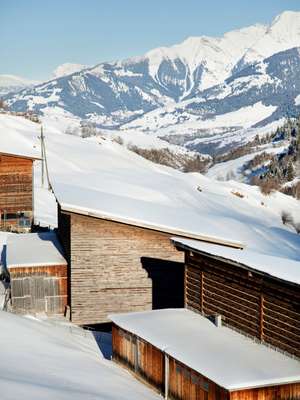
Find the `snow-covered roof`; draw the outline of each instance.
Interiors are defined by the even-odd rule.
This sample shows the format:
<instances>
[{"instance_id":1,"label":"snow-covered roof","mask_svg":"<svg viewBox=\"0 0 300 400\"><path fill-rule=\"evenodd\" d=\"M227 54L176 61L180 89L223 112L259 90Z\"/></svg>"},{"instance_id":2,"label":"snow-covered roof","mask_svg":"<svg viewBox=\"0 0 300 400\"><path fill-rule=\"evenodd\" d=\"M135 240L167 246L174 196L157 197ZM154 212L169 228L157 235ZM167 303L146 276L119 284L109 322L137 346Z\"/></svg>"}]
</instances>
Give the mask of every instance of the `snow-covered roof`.
<instances>
[{"instance_id":1,"label":"snow-covered roof","mask_svg":"<svg viewBox=\"0 0 300 400\"><path fill-rule=\"evenodd\" d=\"M123 223L182 236L230 246L240 248L245 247L242 243L229 237L225 238L217 235L215 230L207 226L203 226L201 222L201 216L197 217L192 209L184 208L170 207L160 203L147 202L141 199L137 199L109 193L101 192L91 188L82 188L66 184L60 185L54 183L54 191L62 210Z\"/></svg>"},{"instance_id":2,"label":"snow-covered roof","mask_svg":"<svg viewBox=\"0 0 300 400\"><path fill-rule=\"evenodd\" d=\"M118 326L140 337L182 363L200 373L209 379L228 390L235 390L296 382L300 382L300 362L240 334L227 327L217 327L206 318L186 309L167 309L151 311L110 315L110 319Z\"/></svg>"},{"instance_id":3,"label":"snow-covered roof","mask_svg":"<svg viewBox=\"0 0 300 400\"><path fill-rule=\"evenodd\" d=\"M178 238L171 238L172 242L176 245L185 249L197 252L209 256L223 260L228 260L238 266L249 268L280 279L300 285L300 262L285 258L268 255L260 253L247 249L235 249L213 244L205 243L193 240Z\"/></svg>"},{"instance_id":4,"label":"snow-covered roof","mask_svg":"<svg viewBox=\"0 0 300 400\"><path fill-rule=\"evenodd\" d=\"M40 159L42 158L37 155L35 155L28 153L27 154L21 153L17 151L14 150L9 152L1 151L0 152L0 157L1 155L6 156L10 156L15 157L28 159L35 160L42 160Z\"/></svg>"},{"instance_id":5,"label":"snow-covered roof","mask_svg":"<svg viewBox=\"0 0 300 400\"><path fill-rule=\"evenodd\" d=\"M54 232L43 232L41 233L17 234L9 235L7 241L7 251L6 262L7 268L43 266L56 265L65 265L66 261L62 254L63 254L60 244Z\"/></svg>"}]
</instances>

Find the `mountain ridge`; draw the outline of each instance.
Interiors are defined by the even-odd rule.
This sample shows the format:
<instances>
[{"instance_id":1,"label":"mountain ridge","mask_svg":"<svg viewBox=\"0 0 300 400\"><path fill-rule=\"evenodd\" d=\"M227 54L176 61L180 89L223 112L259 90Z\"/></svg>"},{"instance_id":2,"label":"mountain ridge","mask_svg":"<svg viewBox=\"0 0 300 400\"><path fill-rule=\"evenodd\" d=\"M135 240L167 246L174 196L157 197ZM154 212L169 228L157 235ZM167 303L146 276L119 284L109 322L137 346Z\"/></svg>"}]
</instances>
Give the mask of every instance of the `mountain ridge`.
<instances>
[{"instance_id":1,"label":"mountain ridge","mask_svg":"<svg viewBox=\"0 0 300 400\"><path fill-rule=\"evenodd\" d=\"M263 126L285 116L287 110L298 110L296 99L300 92L297 82L290 82L300 71L300 60L296 48L300 46L300 12L291 12L287 11L275 18L269 26L259 24L225 33L222 37L216 38L204 36L188 38L181 43L170 47L162 47L151 50L144 55L110 63L102 63L62 76L12 95L8 95L5 100L13 111L24 111L28 109L40 114L50 114L58 111L92 123L104 129L130 129L134 127L155 134L155 130L163 130L164 119L169 119L171 128L160 136L176 134L180 126L182 135L194 134L198 131L204 131L205 135L210 134L207 130L207 121L213 130L219 126L213 123L229 113L242 114L235 118L235 124L225 124L220 133L224 133L248 127ZM136 126L152 113L155 114L157 128L153 130L150 125ZM253 121L244 125L243 108L249 113L249 106L253 108ZM260 121L255 118L257 107L262 111Z\"/></svg>"}]
</instances>

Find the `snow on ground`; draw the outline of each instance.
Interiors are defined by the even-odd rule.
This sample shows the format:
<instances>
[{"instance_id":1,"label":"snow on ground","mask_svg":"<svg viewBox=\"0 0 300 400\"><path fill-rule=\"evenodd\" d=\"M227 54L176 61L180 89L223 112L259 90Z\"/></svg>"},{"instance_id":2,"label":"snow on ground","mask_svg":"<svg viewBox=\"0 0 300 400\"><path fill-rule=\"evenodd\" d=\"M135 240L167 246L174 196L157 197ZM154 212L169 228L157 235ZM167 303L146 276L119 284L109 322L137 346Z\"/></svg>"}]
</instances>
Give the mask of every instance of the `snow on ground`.
<instances>
[{"instance_id":1,"label":"snow on ground","mask_svg":"<svg viewBox=\"0 0 300 400\"><path fill-rule=\"evenodd\" d=\"M267 196L262 195L258 188L232 181L226 182L217 182L197 173L185 174L170 168L151 163L110 140L88 141L81 138L60 133L58 126L52 127L50 120L44 120L44 127L51 180L54 187L59 187L60 194L67 195L73 205L88 207L95 210L116 213L120 216L158 225L181 227L188 231L240 241L246 244L247 248L260 252L300 260L300 237L293 229L282 224L281 215L282 210L291 212L296 222L300 221L300 202L293 198L277 193ZM32 145L38 146L39 125L18 117L0 115L0 151L3 144L14 149L16 143L32 141ZM36 162L36 185L40 180L40 162ZM56 217L53 196L51 200L53 208L52 222ZM41 206L38 214L46 220ZM46 195L42 202L47 203ZM241 193L243 197L234 194Z\"/></svg>"},{"instance_id":2,"label":"snow on ground","mask_svg":"<svg viewBox=\"0 0 300 400\"><path fill-rule=\"evenodd\" d=\"M56 399L63 400L132 400L139 399L150 400L161 399L160 396L135 379L127 372L116 366L110 361L104 359L92 334L69 324L57 324L33 318L27 318L4 312L0 312L0 321L1 325L0 336L1 347L0 368L0 394L1 400L13 400L17 399L28 400L52 400Z\"/></svg>"},{"instance_id":3,"label":"snow on ground","mask_svg":"<svg viewBox=\"0 0 300 400\"><path fill-rule=\"evenodd\" d=\"M51 191L49 191L45 183L43 188L41 184L40 171L40 167L39 163L36 163L35 172L37 176L35 180L35 190L34 205L34 223L43 227L53 228L57 227L57 205L56 200Z\"/></svg>"},{"instance_id":4,"label":"snow on ground","mask_svg":"<svg viewBox=\"0 0 300 400\"><path fill-rule=\"evenodd\" d=\"M278 154L285 150L288 145L288 143L285 145L277 147L270 145L270 147L265 146L260 150L235 159L224 162L219 163L210 168L206 174L207 177L219 180L226 181L224 180L234 179L240 181L240 182L245 181L245 175L242 173L245 172L244 168L245 164L252 160L255 156L264 152L272 154Z\"/></svg>"},{"instance_id":5,"label":"snow on ground","mask_svg":"<svg viewBox=\"0 0 300 400\"><path fill-rule=\"evenodd\" d=\"M104 130L102 128L101 133L103 133L104 137L108 137L112 139L116 139L121 138L124 144L127 146L133 145L143 149L165 149L167 148L174 153L178 154L195 155L200 154L186 149L182 146L171 144L164 140L163 140L156 136L142 131L136 130L118 130L120 131ZM93 137L88 140L97 141L97 137Z\"/></svg>"},{"instance_id":6,"label":"snow on ground","mask_svg":"<svg viewBox=\"0 0 300 400\"><path fill-rule=\"evenodd\" d=\"M147 113L131 122L122 126L121 130L132 130L140 129L147 130L153 134L161 137L170 134L185 134L200 130L212 130L220 128L240 127L249 128L272 114L277 107L271 106L265 106L261 101L250 106L241 108L236 111L218 115L214 118L207 119L203 119L203 116L181 111L178 105L169 105L159 109ZM195 100L187 100L181 104L186 106L190 103L195 103ZM201 99L197 101L202 102Z\"/></svg>"},{"instance_id":7,"label":"snow on ground","mask_svg":"<svg viewBox=\"0 0 300 400\"><path fill-rule=\"evenodd\" d=\"M221 128L216 128L211 130L203 131L203 134L195 139L188 140L185 144L186 147L191 148L198 144L206 145L215 146L215 150L225 149L229 146L235 145L233 147L241 146L245 144L254 139L256 135L263 137L267 134L269 134L274 131L285 122L281 119L262 127L243 129L233 129L231 130L225 127Z\"/></svg>"}]
</instances>

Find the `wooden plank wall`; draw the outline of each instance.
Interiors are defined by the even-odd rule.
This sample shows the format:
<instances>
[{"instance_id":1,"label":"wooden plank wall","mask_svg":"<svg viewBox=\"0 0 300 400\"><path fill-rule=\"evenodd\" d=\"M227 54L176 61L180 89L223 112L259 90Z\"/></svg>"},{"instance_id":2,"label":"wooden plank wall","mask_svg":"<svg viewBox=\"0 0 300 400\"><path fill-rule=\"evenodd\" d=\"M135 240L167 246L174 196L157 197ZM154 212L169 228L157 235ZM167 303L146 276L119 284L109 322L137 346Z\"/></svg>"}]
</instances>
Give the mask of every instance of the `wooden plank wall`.
<instances>
[{"instance_id":1,"label":"wooden plank wall","mask_svg":"<svg viewBox=\"0 0 300 400\"><path fill-rule=\"evenodd\" d=\"M108 313L148 310L152 309L152 282L141 262L141 257L152 257L183 262L183 253L177 251L170 243L170 235L146 229L101 219L79 215L71 213L71 255L70 259L71 305L72 321L80 325L101 323L108 322Z\"/></svg>"},{"instance_id":2,"label":"wooden plank wall","mask_svg":"<svg viewBox=\"0 0 300 400\"><path fill-rule=\"evenodd\" d=\"M117 327L114 324L112 327L112 340L113 358L118 361L125 365L130 369L134 371L136 363L136 338L128 332Z\"/></svg>"},{"instance_id":3,"label":"wooden plank wall","mask_svg":"<svg viewBox=\"0 0 300 400\"><path fill-rule=\"evenodd\" d=\"M270 387L258 388L238 391L234 391L230 393L230 400L300 400L300 383L296 383L294 384L289 384Z\"/></svg>"},{"instance_id":4,"label":"wooden plank wall","mask_svg":"<svg viewBox=\"0 0 300 400\"><path fill-rule=\"evenodd\" d=\"M157 389L161 392L164 392L164 356L162 352L158 349L142 339L138 338L137 343L138 348L137 351L137 369L140 376Z\"/></svg>"},{"instance_id":5,"label":"wooden plank wall","mask_svg":"<svg viewBox=\"0 0 300 400\"><path fill-rule=\"evenodd\" d=\"M144 380L161 393L164 393L164 372L165 374L164 365L164 354L154 346L129 332L113 325L112 330L112 338L113 358L131 370L135 372L135 374Z\"/></svg>"},{"instance_id":6,"label":"wooden plank wall","mask_svg":"<svg viewBox=\"0 0 300 400\"><path fill-rule=\"evenodd\" d=\"M169 398L176 400L229 400L229 392L212 381L171 357L169 357Z\"/></svg>"},{"instance_id":7,"label":"wooden plank wall","mask_svg":"<svg viewBox=\"0 0 300 400\"><path fill-rule=\"evenodd\" d=\"M19 211L32 211L32 170L33 160L17 157L0 155L0 208L2 212L4 210L8 213L15 213Z\"/></svg>"},{"instance_id":8,"label":"wooden plank wall","mask_svg":"<svg viewBox=\"0 0 300 400\"><path fill-rule=\"evenodd\" d=\"M67 265L59 265L57 266L49 266L17 268L10 268L11 291L12 299L12 307L14 312L23 314L26 313L32 313L45 312L48 314L63 314L67 303Z\"/></svg>"},{"instance_id":9,"label":"wooden plank wall","mask_svg":"<svg viewBox=\"0 0 300 400\"><path fill-rule=\"evenodd\" d=\"M58 203L58 214L57 212L58 218L58 235L60 242L62 245L64 250L64 254L68 262L70 261L70 255L71 249L70 251L71 241L71 219L70 215L62 212L61 209L60 205Z\"/></svg>"},{"instance_id":10,"label":"wooden plank wall","mask_svg":"<svg viewBox=\"0 0 300 400\"><path fill-rule=\"evenodd\" d=\"M187 307L203 314L221 314L227 324L251 336L296 356L300 358L300 292L299 287L275 280L271 278L225 263L197 254L190 255L188 251L186 256L185 291L185 301Z\"/></svg>"},{"instance_id":11,"label":"wooden plank wall","mask_svg":"<svg viewBox=\"0 0 300 400\"><path fill-rule=\"evenodd\" d=\"M168 399L179 400L300 400L300 383L287 384L243 390L229 391L198 372L190 368L172 357L168 356ZM112 340L113 358L127 368L134 372L136 376L144 380L161 393L163 394L166 386L165 377L165 356L163 352L137 336L113 324L112 333Z\"/></svg>"}]
</instances>

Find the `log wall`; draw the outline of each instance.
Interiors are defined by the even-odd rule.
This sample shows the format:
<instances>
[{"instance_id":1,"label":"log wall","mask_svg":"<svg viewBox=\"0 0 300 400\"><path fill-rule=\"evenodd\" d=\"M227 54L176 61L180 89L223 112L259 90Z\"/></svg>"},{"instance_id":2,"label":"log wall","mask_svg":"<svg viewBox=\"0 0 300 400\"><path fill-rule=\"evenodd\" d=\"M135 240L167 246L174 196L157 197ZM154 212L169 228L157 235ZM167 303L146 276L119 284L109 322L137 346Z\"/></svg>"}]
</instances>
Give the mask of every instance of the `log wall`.
<instances>
[{"instance_id":1,"label":"log wall","mask_svg":"<svg viewBox=\"0 0 300 400\"><path fill-rule=\"evenodd\" d=\"M152 309L153 304L152 289L152 281L145 266L141 262L146 258L155 258L163 260L183 262L183 254L177 251L170 243L170 235L155 231L106 220L70 213L70 257L71 313L73 322L82 325L108 322L108 313L148 310ZM172 268L167 268L166 273L172 273ZM172 285L168 289L172 293Z\"/></svg>"},{"instance_id":2,"label":"log wall","mask_svg":"<svg viewBox=\"0 0 300 400\"><path fill-rule=\"evenodd\" d=\"M185 302L187 307L204 315L219 314L228 325L262 341L300 358L300 291L298 286L279 281L265 275L253 272L195 253L186 252L185 293Z\"/></svg>"},{"instance_id":3,"label":"log wall","mask_svg":"<svg viewBox=\"0 0 300 400\"><path fill-rule=\"evenodd\" d=\"M34 313L45 312L48 314L63 314L67 303L67 265L59 265L57 266L44 266L10 268L9 270L11 285L12 307L14 312L23 314L28 313Z\"/></svg>"},{"instance_id":4,"label":"log wall","mask_svg":"<svg viewBox=\"0 0 300 400\"><path fill-rule=\"evenodd\" d=\"M32 175L33 159L2 155L0 153L0 208L2 229L12 227L12 229L16 228L18 224L17 218L13 218L12 216L20 212L26 212L29 218L31 223L33 207L33 184ZM4 227L4 214L9 215Z\"/></svg>"}]
</instances>

